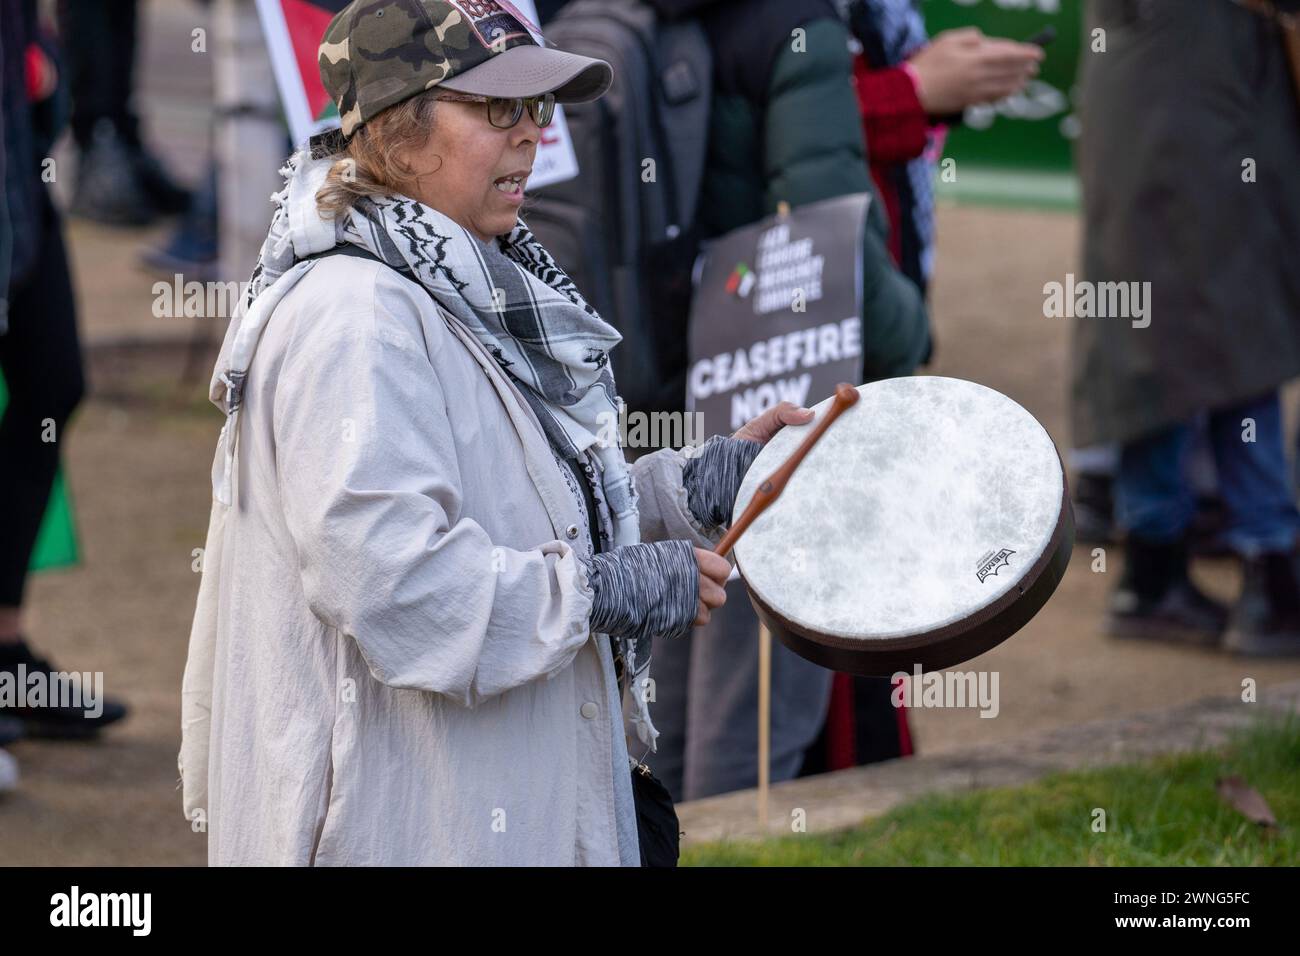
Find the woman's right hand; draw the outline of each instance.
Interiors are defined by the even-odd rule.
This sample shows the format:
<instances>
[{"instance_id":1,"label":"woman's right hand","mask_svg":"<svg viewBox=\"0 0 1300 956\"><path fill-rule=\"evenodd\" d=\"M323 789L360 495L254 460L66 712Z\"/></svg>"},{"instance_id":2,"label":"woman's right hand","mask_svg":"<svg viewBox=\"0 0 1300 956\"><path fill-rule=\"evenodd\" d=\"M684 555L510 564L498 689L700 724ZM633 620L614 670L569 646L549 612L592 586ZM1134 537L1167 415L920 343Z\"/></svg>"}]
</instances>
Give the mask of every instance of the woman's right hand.
<instances>
[{"instance_id":1,"label":"woman's right hand","mask_svg":"<svg viewBox=\"0 0 1300 956\"><path fill-rule=\"evenodd\" d=\"M709 623L711 611L726 603L725 584L731 571L731 565L726 559L714 552L695 547L694 551L699 573L699 597L694 625L701 626Z\"/></svg>"}]
</instances>

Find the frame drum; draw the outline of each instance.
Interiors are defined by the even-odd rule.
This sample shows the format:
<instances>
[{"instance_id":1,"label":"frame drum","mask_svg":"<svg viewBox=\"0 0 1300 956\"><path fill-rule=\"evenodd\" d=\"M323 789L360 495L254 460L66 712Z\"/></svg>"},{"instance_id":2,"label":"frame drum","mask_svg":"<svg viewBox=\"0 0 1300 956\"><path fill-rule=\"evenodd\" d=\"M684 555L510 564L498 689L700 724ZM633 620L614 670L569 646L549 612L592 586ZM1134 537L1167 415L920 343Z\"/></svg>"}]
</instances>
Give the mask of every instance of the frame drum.
<instances>
[{"instance_id":1,"label":"frame drum","mask_svg":"<svg viewBox=\"0 0 1300 956\"><path fill-rule=\"evenodd\" d=\"M1015 633L1044 605L1063 576L1072 552L1074 530L1063 465L1050 436L1036 419L1011 399L985 386L954 378L915 376L858 385L860 399L834 422L791 476L783 492L742 535L733 548L736 562L759 618L794 652L828 668L869 676L947 667L972 659ZM782 465L833 401L829 398L815 406L813 423L782 428L756 457L743 482L733 509L733 521L741 516L759 484Z\"/></svg>"}]
</instances>

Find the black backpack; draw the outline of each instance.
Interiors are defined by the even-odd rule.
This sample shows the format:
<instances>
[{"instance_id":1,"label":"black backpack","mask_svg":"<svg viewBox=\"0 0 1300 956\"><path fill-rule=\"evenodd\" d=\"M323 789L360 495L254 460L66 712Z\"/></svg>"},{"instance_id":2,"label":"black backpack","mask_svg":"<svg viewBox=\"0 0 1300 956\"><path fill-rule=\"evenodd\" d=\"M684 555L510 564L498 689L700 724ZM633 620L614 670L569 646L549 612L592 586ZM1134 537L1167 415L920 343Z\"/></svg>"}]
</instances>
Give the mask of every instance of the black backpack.
<instances>
[{"instance_id":1,"label":"black backpack","mask_svg":"<svg viewBox=\"0 0 1300 956\"><path fill-rule=\"evenodd\" d=\"M699 244L695 218L707 147L712 68L710 45L700 25L692 20L665 21L644 0L573 0L545 25L546 40L560 49L606 60L613 66L613 86L595 102L565 106L565 114L579 167L578 177L538 189L522 213L525 221L595 309L624 336L610 356L619 392L631 411L682 411L684 407L691 272ZM654 159L654 180L643 181L643 161Z\"/></svg>"}]
</instances>

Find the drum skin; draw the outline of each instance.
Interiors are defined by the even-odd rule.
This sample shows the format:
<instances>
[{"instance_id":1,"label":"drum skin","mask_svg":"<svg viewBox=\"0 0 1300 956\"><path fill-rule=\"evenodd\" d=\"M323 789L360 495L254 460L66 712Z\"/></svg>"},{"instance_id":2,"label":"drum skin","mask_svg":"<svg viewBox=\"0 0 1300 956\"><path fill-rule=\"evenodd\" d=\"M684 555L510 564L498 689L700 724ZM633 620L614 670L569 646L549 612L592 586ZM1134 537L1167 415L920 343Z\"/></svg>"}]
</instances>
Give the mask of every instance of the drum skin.
<instances>
[{"instance_id":1,"label":"drum skin","mask_svg":"<svg viewBox=\"0 0 1300 956\"><path fill-rule=\"evenodd\" d=\"M1046 603L1064 574L1072 553L1074 529L1064 470L1052 439L1034 417L1009 398L984 386L954 378L917 376L859 385L860 400L829 428L791 478L782 494L739 539L733 553L759 618L795 653L829 668L870 677L949 667L974 658L1016 633ZM812 424L783 428L765 447L747 473L733 509L733 520L743 512L758 485L786 460ZM830 405L829 399L814 407L819 418Z\"/></svg>"}]
</instances>

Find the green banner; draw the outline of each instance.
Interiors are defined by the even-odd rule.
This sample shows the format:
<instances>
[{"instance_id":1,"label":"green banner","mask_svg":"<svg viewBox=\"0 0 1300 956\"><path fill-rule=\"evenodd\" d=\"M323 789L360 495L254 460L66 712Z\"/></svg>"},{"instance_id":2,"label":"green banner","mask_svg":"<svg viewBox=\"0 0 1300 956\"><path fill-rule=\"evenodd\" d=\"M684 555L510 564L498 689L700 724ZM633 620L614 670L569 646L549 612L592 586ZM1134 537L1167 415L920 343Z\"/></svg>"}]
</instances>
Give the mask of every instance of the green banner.
<instances>
[{"instance_id":1,"label":"green banner","mask_svg":"<svg viewBox=\"0 0 1300 956\"><path fill-rule=\"evenodd\" d=\"M38 536L31 564L32 570L69 566L76 563L79 557L71 502L62 472L56 475L48 506ZM7 403L7 390L2 373L0 375L0 416Z\"/></svg>"},{"instance_id":2,"label":"green banner","mask_svg":"<svg viewBox=\"0 0 1300 956\"><path fill-rule=\"evenodd\" d=\"M944 153L956 163L938 172L937 193L940 197L971 201L1050 206L1072 208L1078 204L1078 185L1073 170L1073 142L1078 130L1074 113L1076 70L1082 47L1082 0L925 0L922 7L930 36L957 27L976 26L986 35L1026 41L1050 25L1056 37L1045 46L1046 56L1039 73L1021 93L998 103L967 108L963 123L950 129Z\"/></svg>"}]
</instances>

